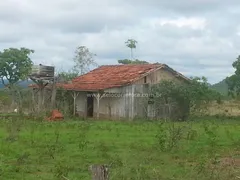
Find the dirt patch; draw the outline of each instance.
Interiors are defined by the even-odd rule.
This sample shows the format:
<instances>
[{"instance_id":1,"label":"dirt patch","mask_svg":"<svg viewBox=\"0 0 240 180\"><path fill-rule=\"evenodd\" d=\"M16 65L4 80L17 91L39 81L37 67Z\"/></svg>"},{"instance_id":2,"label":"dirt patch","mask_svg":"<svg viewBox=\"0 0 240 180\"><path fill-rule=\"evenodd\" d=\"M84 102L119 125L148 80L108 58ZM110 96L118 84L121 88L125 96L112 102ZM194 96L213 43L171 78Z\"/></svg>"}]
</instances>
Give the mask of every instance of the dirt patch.
<instances>
[{"instance_id":1,"label":"dirt patch","mask_svg":"<svg viewBox=\"0 0 240 180\"><path fill-rule=\"evenodd\" d=\"M225 158L221 158L220 161L221 166L230 166L240 168L240 158L226 157Z\"/></svg>"}]
</instances>

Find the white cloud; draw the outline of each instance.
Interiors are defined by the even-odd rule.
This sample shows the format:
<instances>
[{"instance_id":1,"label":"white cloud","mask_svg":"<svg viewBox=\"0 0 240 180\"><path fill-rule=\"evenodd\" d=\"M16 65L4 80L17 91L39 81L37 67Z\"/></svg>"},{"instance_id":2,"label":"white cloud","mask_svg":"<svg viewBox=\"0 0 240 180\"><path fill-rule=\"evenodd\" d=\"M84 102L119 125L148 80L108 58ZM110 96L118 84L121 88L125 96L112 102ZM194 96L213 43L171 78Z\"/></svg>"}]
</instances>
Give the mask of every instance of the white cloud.
<instances>
[{"instance_id":1,"label":"white cloud","mask_svg":"<svg viewBox=\"0 0 240 180\"><path fill-rule=\"evenodd\" d=\"M58 69L67 69L71 68L73 64L72 59L74 51L77 46L83 45L88 46L90 50L98 55L96 59L99 64L116 64L118 59L125 58L129 58L129 50L124 43L128 38L133 38L138 41L137 48L134 52L136 58L152 62L160 62L168 64L188 76L207 76L210 82L216 82L229 75L234 72L231 65L236 58L239 52L240 47L239 32L240 2L237 0L224 1L214 0L196 0L192 1L186 0L171 1L163 0L134 0L130 1L122 0L104 0L100 1L88 0L83 1L75 0L53 0L49 1L45 0L40 1L36 0L6 0L0 2L0 50L5 48L14 47L20 47L24 46L36 50L32 58L35 63L52 64L56 65Z\"/></svg>"},{"instance_id":2,"label":"white cloud","mask_svg":"<svg viewBox=\"0 0 240 180\"><path fill-rule=\"evenodd\" d=\"M204 29L206 25L206 20L203 18L189 18L181 17L183 18L171 19L153 19L153 22L152 22L154 26L159 25L163 26L164 25L173 25L179 27L186 27L194 29Z\"/></svg>"}]
</instances>

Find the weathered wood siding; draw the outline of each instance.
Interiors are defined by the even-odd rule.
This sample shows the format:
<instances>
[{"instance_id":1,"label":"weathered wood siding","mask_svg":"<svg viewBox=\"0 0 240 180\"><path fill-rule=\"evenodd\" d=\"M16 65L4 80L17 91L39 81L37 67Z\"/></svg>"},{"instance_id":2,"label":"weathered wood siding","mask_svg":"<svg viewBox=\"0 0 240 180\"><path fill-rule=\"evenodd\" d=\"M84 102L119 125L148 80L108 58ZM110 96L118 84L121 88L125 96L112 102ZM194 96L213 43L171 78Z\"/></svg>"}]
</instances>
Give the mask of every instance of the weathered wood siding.
<instances>
[{"instance_id":1,"label":"weathered wood siding","mask_svg":"<svg viewBox=\"0 0 240 180\"><path fill-rule=\"evenodd\" d=\"M173 80L179 82L183 82L183 80L179 78L178 78L172 73L164 69L159 69L159 70L152 73L146 76L146 83L153 84L155 84L161 82L163 80ZM144 77L140 79L133 84L144 84Z\"/></svg>"},{"instance_id":2,"label":"weathered wood siding","mask_svg":"<svg viewBox=\"0 0 240 180\"><path fill-rule=\"evenodd\" d=\"M134 94L134 88L131 84L130 86L126 86L121 88L116 88L110 89L106 91L105 97L103 96L100 101L100 110L99 108L100 116L103 117L115 119L129 118L133 117L134 109L132 108L135 108L131 106L134 102L134 97L130 95L133 94ZM95 108L94 109L94 114L98 113L97 112L97 109ZM97 106L97 102L95 101L94 100L94 105L95 107Z\"/></svg>"},{"instance_id":3,"label":"weathered wood siding","mask_svg":"<svg viewBox=\"0 0 240 180\"><path fill-rule=\"evenodd\" d=\"M177 78L175 75L168 71L163 69L154 72L146 76L146 79L144 77L140 79L133 84L128 86L117 88L113 88L105 90L105 95L100 100L100 105L99 110L100 118L105 118L120 119L124 118L128 119L132 119L135 117L146 118L144 117L154 116L154 112L152 112L152 106L148 105L149 89L149 85L158 83L164 80L176 80L177 82L181 82L181 79ZM86 114L87 100L86 102L87 97L87 93L81 92L76 100L77 106L77 112L81 115ZM97 113L97 101L94 97L94 117ZM145 79L147 83L144 83Z\"/></svg>"}]
</instances>

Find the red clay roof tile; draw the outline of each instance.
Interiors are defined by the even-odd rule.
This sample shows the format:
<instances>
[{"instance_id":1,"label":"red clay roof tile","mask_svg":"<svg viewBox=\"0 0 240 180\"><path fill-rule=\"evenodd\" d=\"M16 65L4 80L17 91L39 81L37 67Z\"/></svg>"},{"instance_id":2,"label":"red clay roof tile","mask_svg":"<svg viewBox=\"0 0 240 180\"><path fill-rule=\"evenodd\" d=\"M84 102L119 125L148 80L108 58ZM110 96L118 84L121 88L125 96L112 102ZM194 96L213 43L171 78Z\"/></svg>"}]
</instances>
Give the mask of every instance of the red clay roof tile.
<instances>
[{"instance_id":1,"label":"red clay roof tile","mask_svg":"<svg viewBox=\"0 0 240 180\"><path fill-rule=\"evenodd\" d=\"M100 67L93 70L86 74L79 76L72 80L72 83L68 84L57 84L58 87L61 87L68 90L85 91L94 91L123 86L131 83L151 72L163 67L166 67L175 73L181 76L186 79L188 79L187 78L167 66L167 65L158 63L158 64L126 65L110 65L100 66Z\"/></svg>"},{"instance_id":2,"label":"red clay roof tile","mask_svg":"<svg viewBox=\"0 0 240 180\"><path fill-rule=\"evenodd\" d=\"M113 65L99 66L101 67L95 69L84 75L78 77L72 80L72 84L65 84L61 87L68 89L79 90L101 90L109 88L118 87L128 84L139 78L144 74L154 70L158 68L162 67L162 64L144 64L142 65Z\"/></svg>"}]
</instances>

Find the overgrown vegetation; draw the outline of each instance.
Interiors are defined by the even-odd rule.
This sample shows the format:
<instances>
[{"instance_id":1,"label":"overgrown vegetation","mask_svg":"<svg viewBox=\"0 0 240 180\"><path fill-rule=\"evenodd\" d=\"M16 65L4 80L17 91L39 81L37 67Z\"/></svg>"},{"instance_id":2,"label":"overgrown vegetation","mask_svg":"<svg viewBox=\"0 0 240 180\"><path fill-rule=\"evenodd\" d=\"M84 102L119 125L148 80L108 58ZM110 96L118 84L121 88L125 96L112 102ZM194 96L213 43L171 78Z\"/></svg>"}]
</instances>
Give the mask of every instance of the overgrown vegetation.
<instances>
[{"instance_id":1,"label":"overgrown vegetation","mask_svg":"<svg viewBox=\"0 0 240 180\"><path fill-rule=\"evenodd\" d=\"M240 55L239 55L236 60L237 61L234 61L232 65L235 70L235 72L232 76L228 77L227 76L226 82L228 86L229 94L230 95L233 97L239 96L240 94L240 78L239 80L240 76Z\"/></svg>"},{"instance_id":2,"label":"overgrown vegetation","mask_svg":"<svg viewBox=\"0 0 240 180\"><path fill-rule=\"evenodd\" d=\"M110 178L115 180L130 179L178 179L193 180L191 179L208 180L212 179L221 180L234 180L240 176L239 155L240 143L239 139L240 126L237 121L223 121L211 119L207 119L195 122L173 123L143 122L139 123L107 122L74 121L70 120L63 122L52 123L48 122L39 122L17 118L15 119L2 119L0 122L0 139L1 143L0 150L1 157L0 164L0 179L24 179L33 180L37 179L54 180L64 179L66 178L71 180L78 179L86 180L90 179L90 173L88 167L94 164L107 164L110 169Z\"/></svg>"},{"instance_id":3,"label":"overgrown vegetation","mask_svg":"<svg viewBox=\"0 0 240 180\"><path fill-rule=\"evenodd\" d=\"M125 59L121 59L123 60L118 60L118 63L121 64L150 64L146 61L139 60L137 59L133 60Z\"/></svg>"},{"instance_id":4,"label":"overgrown vegetation","mask_svg":"<svg viewBox=\"0 0 240 180\"><path fill-rule=\"evenodd\" d=\"M206 77L199 78L197 77L192 79L187 83L179 83L172 81L163 81L158 84L151 86L151 92L152 96L150 99L154 105L155 109L158 114L165 114L162 109L163 105L166 110L166 107L169 115L168 118L175 119L186 120L190 115L199 115L203 114L203 111L207 108L209 103L216 101L217 103L221 103L221 94L209 88Z\"/></svg>"}]
</instances>

